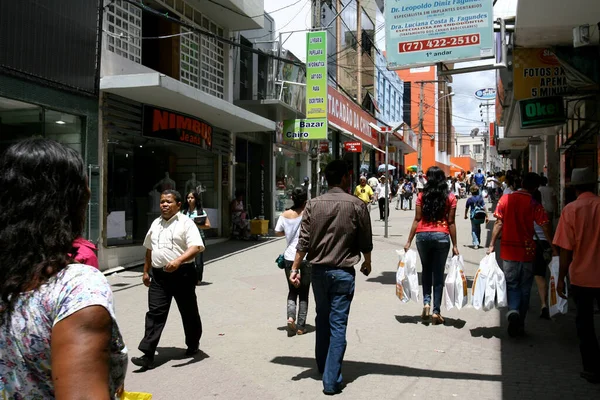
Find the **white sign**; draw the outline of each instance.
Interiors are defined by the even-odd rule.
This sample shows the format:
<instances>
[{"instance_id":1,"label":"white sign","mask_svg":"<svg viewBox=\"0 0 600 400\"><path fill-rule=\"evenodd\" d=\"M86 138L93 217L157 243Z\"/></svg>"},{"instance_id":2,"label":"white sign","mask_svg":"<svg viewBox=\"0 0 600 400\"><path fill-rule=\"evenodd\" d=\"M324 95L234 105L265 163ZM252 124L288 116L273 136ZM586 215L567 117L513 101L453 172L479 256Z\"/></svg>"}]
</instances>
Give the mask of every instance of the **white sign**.
<instances>
[{"instance_id":1,"label":"white sign","mask_svg":"<svg viewBox=\"0 0 600 400\"><path fill-rule=\"evenodd\" d=\"M477 99L484 100L494 100L496 97L496 89L494 88L482 88L484 89L480 89L475 92L475 96Z\"/></svg>"}]
</instances>

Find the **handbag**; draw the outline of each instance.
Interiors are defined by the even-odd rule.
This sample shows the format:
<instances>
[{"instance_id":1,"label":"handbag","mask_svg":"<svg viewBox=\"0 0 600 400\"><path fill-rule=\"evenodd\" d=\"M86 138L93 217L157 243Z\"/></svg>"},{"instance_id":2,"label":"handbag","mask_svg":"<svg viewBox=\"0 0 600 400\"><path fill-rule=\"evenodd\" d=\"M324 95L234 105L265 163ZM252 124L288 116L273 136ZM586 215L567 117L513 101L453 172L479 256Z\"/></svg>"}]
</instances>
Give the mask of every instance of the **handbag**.
<instances>
[{"instance_id":1,"label":"handbag","mask_svg":"<svg viewBox=\"0 0 600 400\"><path fill-rule=\"evenodd\" d=\"M553 258L553 253L551 245L549 248L546 248L542 249L542 254L544 261L547 266L551 262ZM541 246L541 241L537 233L534 230L534 235L536 239L536 246L542 247Z\"/></svg>"},{"instance_id":2,"label":"handbag","mask_svg":"<svg viewBox=\"0 0 600 400\"><path fill-rule=\"evenodd\" d=\"M280 254L276 259L275 262L280 269L284 269L286 264L285 261L284 254ZM294 237L296 235L299 229L302 222L300 222L296 228L294 232Z\"/></svg>"}]
</instances>

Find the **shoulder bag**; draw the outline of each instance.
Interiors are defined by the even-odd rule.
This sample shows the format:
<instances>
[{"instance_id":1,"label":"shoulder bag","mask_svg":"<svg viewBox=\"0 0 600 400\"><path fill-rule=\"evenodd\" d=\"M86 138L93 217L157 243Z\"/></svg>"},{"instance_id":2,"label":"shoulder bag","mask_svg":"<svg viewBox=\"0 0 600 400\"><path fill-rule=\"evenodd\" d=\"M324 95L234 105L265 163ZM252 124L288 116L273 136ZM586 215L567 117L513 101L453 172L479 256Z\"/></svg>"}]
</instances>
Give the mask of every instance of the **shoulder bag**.
<instances>
[{"instance_id":1,"label":"shoulder bag","mask_svg":"<svg viewBox=\"0 0 600 400\"><path fill-rule=\"evenodd\" d=\"M285 267L285 261L284 254L280 254L276 259L275 261L277 265L280 269L284 269ZM293 237L294 236L295 236L299 229L302 222L300 222L294 231Z\"/></svg>"}]
</instances>

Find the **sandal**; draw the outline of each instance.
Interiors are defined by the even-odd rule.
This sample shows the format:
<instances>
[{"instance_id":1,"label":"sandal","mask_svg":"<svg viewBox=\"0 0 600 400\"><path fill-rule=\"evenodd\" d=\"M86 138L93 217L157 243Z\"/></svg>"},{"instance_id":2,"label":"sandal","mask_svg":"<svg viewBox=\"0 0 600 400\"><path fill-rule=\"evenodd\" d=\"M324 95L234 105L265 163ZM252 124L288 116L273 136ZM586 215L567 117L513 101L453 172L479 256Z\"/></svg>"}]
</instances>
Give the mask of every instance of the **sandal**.
<instances>
[{"instance_id":1,"label":"sandal","mask_svg":"<svg viewBox=\"0 0 600 400\"><path fill-rule=\"evenodd\" d=\"M292 319L288 319L287 324L287 333L288 337L290 337L294 336L297 332L295 321Z\"/></svg>"},{"instance_id":2,"label":"sandal","mask_svg":"<svg viewBox=\"0 0 600 400\"><path fill-rule=\"evenodd\" d=\"M306 328L298 328L296 334L298 335L302 335L306 333Z\"/></svg>"},{"instance_id":3,"label":"sandal","mask_svg":"<svg viewBox=\"0 0 600 400\"><path fill-rule=\"evenodd\" d=\"M422 319L425 320L429 319L430 315L430 306L431 305L427 304L423 307L423 310L421 316Z\"/></svg>"},{"instance_id":4,"label":"sandal","mask_svg":"<svg viewBox=\"0 0 600 400\"><path fill-rule=\"evenodd\" d=\"M445 321L443 317L439 314L433 314L432 317L432 323L433 325L444 324Z\"/></svg>"}]
</instances>

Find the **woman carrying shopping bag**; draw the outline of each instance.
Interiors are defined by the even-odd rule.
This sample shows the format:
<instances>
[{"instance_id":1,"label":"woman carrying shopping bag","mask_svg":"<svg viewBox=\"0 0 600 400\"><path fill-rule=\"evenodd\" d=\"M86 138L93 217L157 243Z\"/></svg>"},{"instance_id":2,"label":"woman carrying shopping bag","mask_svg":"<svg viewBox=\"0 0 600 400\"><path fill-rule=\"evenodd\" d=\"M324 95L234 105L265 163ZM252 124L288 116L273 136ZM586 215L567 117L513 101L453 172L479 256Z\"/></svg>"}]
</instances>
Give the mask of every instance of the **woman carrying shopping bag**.
<instances>
[{"instance_id":1,"label":"woman carrying shopping bag","mask_svg":"<svg viewBox=\"0 0 600 400\"><path fill-rule=\"evenodd\" d=\"M449 192L444 171L434 166L429 168L426 175L427 181L422 192L417 196L415 216L407 242L404 248L407 252L415 235L418 250L422 264L422 279L424 308L422 314L422 319L428 319L430 315L432 287L433 285L433 312L431 316L433 325L442 324L444 320L441 315L440 311L444 282L444 270L450 246L450 239L453 246L452 251L454 255L459 255L456 238L456 232L455 217L457 202L455 195Z\"/></svg>"},{"instance_id":2,"label":"woman carrying shopping bag","mask_svg":"<svg viewBox=\"0 0 600 400\"><path fill-rule=\"evenodd\" d=\"M299 269L300 279L300 284L297 288L290 281L291 268L296 254L296 249L303 212L307 202L307 193L305 189L301 187L297 187L293 191L292 195L293 205L290 209L286 210L278 219L275 229L275 236L285 236L287 245L284 253L285 265L285 273L289 291L287 299L287 326L288 336L301 335L306 332L306 322L308 307L308 302L311 278L310 269L310 265L305 261L302 262ZM300 302L296 320L297 301L298 297Z\"/></svg>"}]
</instances>

